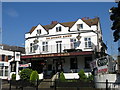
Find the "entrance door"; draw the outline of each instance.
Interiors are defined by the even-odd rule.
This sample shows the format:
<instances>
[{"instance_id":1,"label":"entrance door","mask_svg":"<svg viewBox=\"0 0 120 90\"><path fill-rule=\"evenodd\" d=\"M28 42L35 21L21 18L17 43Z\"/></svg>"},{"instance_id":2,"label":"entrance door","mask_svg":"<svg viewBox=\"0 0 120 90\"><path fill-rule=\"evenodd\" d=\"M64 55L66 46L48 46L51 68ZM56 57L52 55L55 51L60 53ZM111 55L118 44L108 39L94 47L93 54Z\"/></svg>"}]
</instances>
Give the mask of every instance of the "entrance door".
<instances>
[{"instance_id":1,"label":"entrance door","mask_svg":"<svg viewBox=\"0 0 120 90\"><path fill-rule=\"evenodd\" d=\"M56 43L56 47L57 53L61 53L62 49L62 43L61 45L62 41L57 41Z\"/></svg>"},{"instance_id":2,"label":"entrance door","mask_svg":"<svg viewBox=\"0 0 120 90\"><path fill-rule=\"evenodd\" d=\"M32 69L37 71L38 73L42 73L43 71L44 64L43 66L44 61L42 60L33 60L35 61L31 61L31 67Z\"/></svg>"}]
</instances>

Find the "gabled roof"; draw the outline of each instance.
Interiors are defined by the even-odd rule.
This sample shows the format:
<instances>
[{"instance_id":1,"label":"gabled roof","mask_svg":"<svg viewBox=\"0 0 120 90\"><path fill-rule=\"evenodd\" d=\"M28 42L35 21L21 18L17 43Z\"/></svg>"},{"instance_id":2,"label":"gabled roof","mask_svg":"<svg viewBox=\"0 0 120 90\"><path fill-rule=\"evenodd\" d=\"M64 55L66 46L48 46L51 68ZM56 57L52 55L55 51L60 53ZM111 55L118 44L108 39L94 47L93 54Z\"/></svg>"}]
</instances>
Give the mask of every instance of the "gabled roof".
<instances>
[{"instance_id":1,"label":"gabled roof","mask_svg":"<svg viewBox=\"0 0 120 90\"><path fill-rule=\"evenodd\" d=\"M0 46L3 46L3 50L13 51L17 51L23 53L21 54L25 54L25 48L24 47L16 46L12 46L4 44L0 44Z\"/></svg>"},{"instance_id":2,"label":"gabled roof","mask_svg":"<svg viewBox=\"0 0 120 90\"><path fill-rule=\"evenodd\" d=\"M89 25L89 26L96 25L98 24L99 18L97 17L98 18L89 19L85 20L87 19L82 19L85 23Z\"/></svg>"},{"instance_id":3,"label":"gabled roof","mask_svg":"<svg viewBox=\"0 0 120 90\"><path fill-rule=\"evenodd\" d=\"M90 26L95 25L97 25L99 20L98 16L97 18L89 19L84 18L80 19L83 20L86 24ZM78 21L72 21L74 22L69 22L59 23L60 24L66 27L72 28L71 27ZM48 30L53 28L54 26L58 24L58 23L54 23L56 24L43 25L42 25L45 30L48 31ZM31 28L30 33L32 33L35 29L37 26L35 26Z\"/></svg>"},{"instance_id":4,"label":"gabled roof","mask_svg":"<svg viewBox=\"0 0 120 90\"><path fill-rule=\"evenodd\" d=\"M33 26L30 31L31 34L35 29L37 26Z\"/></svg>"}]
</instances>

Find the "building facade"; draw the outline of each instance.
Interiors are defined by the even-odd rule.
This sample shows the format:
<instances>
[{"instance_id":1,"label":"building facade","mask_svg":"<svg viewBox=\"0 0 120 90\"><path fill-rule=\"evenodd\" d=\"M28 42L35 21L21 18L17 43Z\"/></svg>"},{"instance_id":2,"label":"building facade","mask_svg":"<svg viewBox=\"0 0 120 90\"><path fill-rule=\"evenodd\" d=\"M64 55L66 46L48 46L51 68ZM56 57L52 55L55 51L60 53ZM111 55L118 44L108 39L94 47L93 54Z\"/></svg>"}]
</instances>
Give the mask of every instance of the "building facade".
<instances>
[{"instance_id":1,"label":"building facade","mask_svg":"<svg viewBox=\"0 0 120 90\"><path fill-rule=\"evenodd\" d=\"M2 45L0 45L1 46L0 51L0 78L2 79L6 79L10 80L11 78L11 76L14 72L15 75L17 71L18 74L19 64L17 60L18 56L20 59L20 52L21 50L17 48L18 49L14 48L17 46Z\"/></svg>"},{"instance_id":2,"label":"building facade","mask_svg":"<svg viewBox=\"0 0 120 90\"><path fill-rule=\"evenodd\" d=\"M31 63L31 68L36 70L40 73L41 73L46 69L48 74L52 73L53 72L63 71L64 72L78 72L82 69L84 69L85 72L90 72L90 68L89 63L90 62L97 57L99 57L105 53L106 47L102 39L102 33L100 25L100 21L98 17L92 19L86 18L78 19L77 21L60 23L56 21L52 21L51 24L47 25L40 25L40 24L32 28L29 32L25 34L25 47L26 55L22 56L21 58L24 63Z\"/></svg>"}]
</instances>

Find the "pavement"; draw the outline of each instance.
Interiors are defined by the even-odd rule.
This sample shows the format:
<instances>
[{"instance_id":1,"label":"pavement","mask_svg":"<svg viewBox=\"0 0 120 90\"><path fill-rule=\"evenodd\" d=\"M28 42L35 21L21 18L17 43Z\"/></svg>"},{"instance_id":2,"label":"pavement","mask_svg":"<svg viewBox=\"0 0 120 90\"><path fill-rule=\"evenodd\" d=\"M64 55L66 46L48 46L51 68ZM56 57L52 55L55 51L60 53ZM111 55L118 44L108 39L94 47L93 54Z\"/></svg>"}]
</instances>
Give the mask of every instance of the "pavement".
<instances>
[{"instance_id":1,"label":"pavement","mask_svg":"<svg viewBox=\"0 0 120 90\"><path fill-rule=\"evenodd\" d=\"M38 89L39 90L55 90L53 86L53 88L51 88L52 83L51 85L51 79L45 79L39 84ZM10 83L6 80L2 80L2 90L10 90ZM24 87L23 89L19 87L11 86L11 90L36 90L36 88L34 87Z\"/></svg>"}]
</instances>

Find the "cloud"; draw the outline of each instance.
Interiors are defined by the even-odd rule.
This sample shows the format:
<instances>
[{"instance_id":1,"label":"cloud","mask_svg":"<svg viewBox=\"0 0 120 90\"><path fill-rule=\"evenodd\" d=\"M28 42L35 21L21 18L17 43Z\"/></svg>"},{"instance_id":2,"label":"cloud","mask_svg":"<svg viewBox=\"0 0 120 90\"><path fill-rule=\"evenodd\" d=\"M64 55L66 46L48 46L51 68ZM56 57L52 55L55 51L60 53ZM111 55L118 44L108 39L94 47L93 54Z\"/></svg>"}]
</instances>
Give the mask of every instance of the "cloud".
<instances>
[{"instance_id":1,"label":"cloud","mask_svg":"<svg viewBox=\"0 0 120 90\"><path fill-rule=\"evenodd\" d=\"M14 9L10 8L12 9L7 9L5 12L6 14L10 16L15 18L19 16L18 12Z\"/></svg>"}]
</instances>

